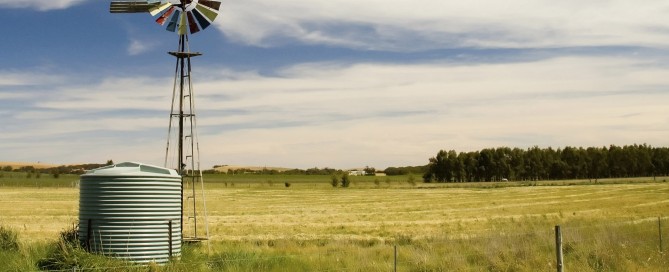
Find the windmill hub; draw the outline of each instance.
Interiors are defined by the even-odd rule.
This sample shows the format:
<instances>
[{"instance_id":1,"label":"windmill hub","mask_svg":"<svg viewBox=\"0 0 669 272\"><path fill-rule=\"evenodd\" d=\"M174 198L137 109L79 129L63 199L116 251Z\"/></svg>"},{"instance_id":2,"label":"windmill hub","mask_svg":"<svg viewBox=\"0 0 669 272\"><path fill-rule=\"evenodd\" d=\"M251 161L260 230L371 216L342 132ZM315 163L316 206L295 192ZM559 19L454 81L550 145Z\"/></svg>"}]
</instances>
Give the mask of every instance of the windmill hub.
<instances>
[{"instance_id":1,"label":"windmill hub","mask_svg":"<svg viewBox=\"0 0 669 272\"><path fill-rule=\"evenodd\" d=\"M210 26L217 16L222 2L210 0L154 0L152 1L112 1L110 5L110 13L149 13L153 16L159 16L155 21L161 25L166 25L167 31L176 32L180 35L194 34Z\"/></svg>"}]
</instances>

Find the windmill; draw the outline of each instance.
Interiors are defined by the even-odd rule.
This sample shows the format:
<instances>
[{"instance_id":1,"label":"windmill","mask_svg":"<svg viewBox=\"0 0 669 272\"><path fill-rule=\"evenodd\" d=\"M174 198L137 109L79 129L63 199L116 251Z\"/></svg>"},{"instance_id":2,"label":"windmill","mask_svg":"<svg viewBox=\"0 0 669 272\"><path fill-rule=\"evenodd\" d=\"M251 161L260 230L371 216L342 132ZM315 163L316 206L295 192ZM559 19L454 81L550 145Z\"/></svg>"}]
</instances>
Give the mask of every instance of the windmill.
<instances>
[{"instance_id":1,"label":"windmill","mask_svg":"<svg viewBox=\"0 0 669 272\"><path fill-rule=\"evenodd\" d=\"M110 5L110 13L149 13L156 18L158 24L165 26L168 31L177 33L179 38L177 51L167 52L177 59L174 77L173 90L167 145L165 155L165 167L177 169L182 177L181 202L181 232L182 241L193 242L208 240L209 236L206 207L204 195L204 185L199 163L199 144L197 138L195 107L191 71L191 58L202 55L198 52L190 52L188 41L188 34L194 34L210 26L217 16L221 5L220 1L204 0L149 0L147 1L112 1ZM201 191L197 195L198 185ZM175 132L172 127L179 127ZM177 149L173 147L176 141Z\"/></svg>"}]
</instances>

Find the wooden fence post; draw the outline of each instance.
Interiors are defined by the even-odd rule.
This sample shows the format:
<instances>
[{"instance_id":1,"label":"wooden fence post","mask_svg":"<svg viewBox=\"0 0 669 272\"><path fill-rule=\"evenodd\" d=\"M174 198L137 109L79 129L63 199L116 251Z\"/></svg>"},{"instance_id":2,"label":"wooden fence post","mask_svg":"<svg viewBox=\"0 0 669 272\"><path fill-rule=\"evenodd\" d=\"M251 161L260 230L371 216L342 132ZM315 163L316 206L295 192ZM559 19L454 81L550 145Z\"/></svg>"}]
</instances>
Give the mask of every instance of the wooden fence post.
<instances>
[{"instance_id":1,"label":"wooden fence post","mask_svg":"<svg viewBox=\"0 0 669 272\"><path fill-rule=\"evenodd\" d=\"M555 234L556 248L557 268L557 272L563 272L564 270L563 257L562 242L562 238L561 229L559 225L555 225Z\"/></svg>"},{"instance_id":2,"label":"wooden fence post","mask_svg":"<svg viewBox=\"0 0 669 272\"><path fill-rule=\"evenodd\" d=\"M661 254L663 251L663 246L662 229L662 218L660 217L658 217L658 222L659 240L659 248Z\"/></svg>"},{"instance_id":3,"label":"wooden fence post","mask_svg":"<svg viewBox=\"0 0 669 272\"><path fill-rule=\"evenodd\" d=\"M394 248L394 272L397 272L397 262L398 256L397 245L395 245Z\"/></svg>"}]
</instances>

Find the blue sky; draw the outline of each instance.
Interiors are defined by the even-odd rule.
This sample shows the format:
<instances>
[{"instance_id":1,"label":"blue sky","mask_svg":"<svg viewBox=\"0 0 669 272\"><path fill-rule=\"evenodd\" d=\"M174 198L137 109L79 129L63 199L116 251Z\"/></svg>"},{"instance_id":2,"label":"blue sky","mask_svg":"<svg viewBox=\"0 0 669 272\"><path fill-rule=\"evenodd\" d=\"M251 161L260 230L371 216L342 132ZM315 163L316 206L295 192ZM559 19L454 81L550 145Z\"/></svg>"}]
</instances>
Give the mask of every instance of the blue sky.
<instances>
[{"instance_id":1,"label":"blue sky","mask_svg":"<svg viewBox=\"0 0 669 272\"><path fill-rule=\"evenodd\" d=\"M470 151L499 146L528 147L600 146L645 143L659 147L669 145L669 20L669 2L649 0L640 5L633 1L546 1L542 0L472 1L415 0L311 1L223 0L220 14L212 27L190 37L191 50L205 53L193 61L202 164L205 169L215 164L350 168L369 165L378 168L423 164L440 149ZM0 69L0 161L42 162L61 164L113 161L137 161L162 165L175 60L165 53L176 49L178 37L154 23L150 14L109 14L109 0L0 0L1 33L5 37L0 45L3 65Z\"/></svg>"}]
</instances>

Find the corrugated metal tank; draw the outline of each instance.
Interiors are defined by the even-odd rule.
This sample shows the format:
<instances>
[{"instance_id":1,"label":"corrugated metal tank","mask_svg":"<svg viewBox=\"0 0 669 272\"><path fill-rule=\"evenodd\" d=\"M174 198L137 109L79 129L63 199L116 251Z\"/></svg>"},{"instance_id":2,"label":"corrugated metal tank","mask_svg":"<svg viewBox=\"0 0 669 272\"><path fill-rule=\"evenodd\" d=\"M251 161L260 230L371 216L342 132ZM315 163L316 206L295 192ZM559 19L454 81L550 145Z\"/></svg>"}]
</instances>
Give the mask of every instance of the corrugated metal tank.
<instances>
[{"instance_id":1,"label":"corrugated metal tank","mask_svg":"<svg viewBox=\"0 0 669 272\"><path fill-rule=\"evenodd\" d=\"M92 170L81 176L80 181L79 235L81 243L91 251L137 263L165 263L172 257L181 256L181 176L174 170L133 162L125 162Z\"/></svg>"}]
</instances>

